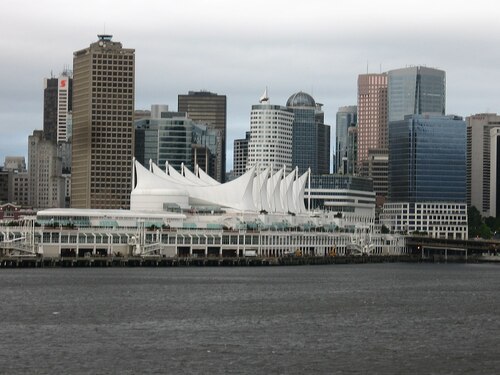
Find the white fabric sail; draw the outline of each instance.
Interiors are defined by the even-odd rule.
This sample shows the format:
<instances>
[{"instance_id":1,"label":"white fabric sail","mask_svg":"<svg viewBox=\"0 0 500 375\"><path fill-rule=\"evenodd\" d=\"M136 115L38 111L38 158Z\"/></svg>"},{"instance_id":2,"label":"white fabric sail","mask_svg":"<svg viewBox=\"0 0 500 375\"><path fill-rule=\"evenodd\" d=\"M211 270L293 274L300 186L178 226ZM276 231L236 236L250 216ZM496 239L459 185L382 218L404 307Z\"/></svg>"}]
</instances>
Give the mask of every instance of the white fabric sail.
<instances>
[{"instance_id":1,"label":"white fabric sail","mask_svg":"<svg viewBox=\"0 0 500 375\"><path fill-rule=\"evenodd\" d=\"M305 187L308 180L309 172L307 170L304 174L294 181L293 188L293 194L295 210L292 212L299 213L306 213L305 200L304 202Z\"/></svg>"},{"instance_id":2,"label":"white fabric sail","mask_svg":"<svg viewBox=\"0 0 500 375\"><path fill-rule=\"evenodd\" d=\"M188 199L180 199L187 196L191 205L220 206L246 211L255 211L256 209L253 199L253 184L255 173L255 168L253 168L239 178L227 183L214 186L201 186L195 185L185 178L179 172L176 176L179 180L175 180L172 175L168 176L164 173L153 163L152 168L154 172L150 172L136 161L135 164L136 186L132 192L131 205L136 209L161 209L163 204L174 203L181 203L183 207Z\"/></svg>"},{"instance_id":3,"label":"white fabric sail","mask_svg":"<svg viewBox=\"0 0 500 375\"><path fill-rule=\"evenodd\" d=\"M290 211L289 206L289 190L292 190L291 187L293 183L295 176L295 169L281 181L280 188L280 197L281 203L283 210L282 212L286 213Z\"/></svg>"},{"instance_id":4,"label":"white fabric sail","mask_svg":"<svg viewBox=\"0 0 500 375\"><path fill-rule=\"evenodd\" d=\"M258 210L264 210L268 211L269 207L267 201L267 197L265 193L263 196L262 192L266 185L269 173L269 167L262 172L258 173L254 179L253 194L254 203Z\"/></svg>"},{"instance_id":5,"label":"white fabric sail","mask_svg":"<svg viewBox=\"0 0 500 375\"><path fill-rule=\"evenodd\" d=\"M203 169L198 166L198 174L200 179L208 185L214 186L216 185L220 185L220 183L216 180L214 179L204 171L203 170Z\"/></svg>"},{"instance_id":6,"label":"white fabric sail","mask_svg":"<svg viewBox=\"0 0 500 375\"><path fill-rule=\"evenodd\" d=\"M281 212L281 206L279 198L279 185L283 175L284 170L281 169L273 175L269 180L267 184L267 195L268 201L270 208L270 212Z\"/></svg>"},{"instance_id":7,"label":"white fabric sail","mask_svg":"<svg viewBox=\"0 0 500 375\"><path fill-rule=\"evenodd\" d=\"M184 165L183 166L182 171L186 179L196 185L203 186L209 186L211 185L203 181L197 176L192 172L189 169L189 168Z\"/></svg>"}]
</instances>

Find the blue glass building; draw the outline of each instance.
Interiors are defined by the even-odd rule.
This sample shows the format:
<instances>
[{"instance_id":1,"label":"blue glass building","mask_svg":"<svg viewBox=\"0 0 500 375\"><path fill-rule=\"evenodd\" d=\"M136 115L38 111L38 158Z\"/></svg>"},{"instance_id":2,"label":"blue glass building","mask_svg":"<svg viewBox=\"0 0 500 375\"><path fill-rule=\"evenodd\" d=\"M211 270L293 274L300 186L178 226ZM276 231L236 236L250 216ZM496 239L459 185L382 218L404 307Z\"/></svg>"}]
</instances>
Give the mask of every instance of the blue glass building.
<instances>
[{"instance_id":1,"label":"blue glass building","mask_svg":"<svg viewBox=\"0 0 500 375\"><path fill-rule=\"evenodd\" d=\"M287 101L286 106L294 115L292 149L292 166L298 166L300 174L304 172L310 167L313 174L330 174L330 126L324 124L324 113L321 109L322 105L316 102L309 94L303 92L299 92L292 95Z\"/></svg>"},{"instance_id":2,"label":"blue glass building","mask_svg":"<svg viewBox=\"0 0 500 375\"><path fill-rule=\"evenodd\" d=\"M417 115L409 115L400 121L389 122L389 202L454 202L461 203L466 201L466 125L462 118L457 116Z\"/></svg>"},{"instance_id":3,"label":"blue glass building","mask_svg":"<svg viewBox=\"0 0 500 375\"><path fill-rule=\"evenodd\" d=\"M406 115L430 113L442 115L445 115L446 91L445 72L441 70L419 66L415 66L393 70L388 72L388 122L403 120Z\"/></svg>"}]
</instances>

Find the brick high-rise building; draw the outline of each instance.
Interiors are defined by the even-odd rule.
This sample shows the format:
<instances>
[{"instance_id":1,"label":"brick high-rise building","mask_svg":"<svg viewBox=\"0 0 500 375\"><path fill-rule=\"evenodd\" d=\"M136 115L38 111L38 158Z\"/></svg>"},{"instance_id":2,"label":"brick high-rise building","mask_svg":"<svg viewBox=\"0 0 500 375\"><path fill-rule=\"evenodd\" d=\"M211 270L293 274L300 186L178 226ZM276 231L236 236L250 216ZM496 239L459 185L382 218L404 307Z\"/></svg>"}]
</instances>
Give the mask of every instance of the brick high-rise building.
<instances>
[{"instance_id":1,"label":"brick high-rise building","mask_svg":"<svg viewBox=\"0 0 500 375\"><path fill-rule=\"evenodd\" d=\"M124 49L121 43L112 41L112 35L98 35L99 40L88 47L74 53L73 80L73 132L71 206L77 208L97 208L110 209L129 208L132 177L132 159L134 151L134 130L133 119L134 113L135 49Z\"/></svg>"},{"instance_id":2,"label":"brick high-rise building","mask_svg":"<svg viewBox=\"0 0 500 375\"><path fill-rule=\"evenodd\" d=\"M357 149L357 161L358 171L362 174L366 174L369 149L388 149L387 120L388 107L387 102L387 73L380 74L362 74L358 76L358 96L357 135L358 144Z\"/></svg>"}]
</instances>

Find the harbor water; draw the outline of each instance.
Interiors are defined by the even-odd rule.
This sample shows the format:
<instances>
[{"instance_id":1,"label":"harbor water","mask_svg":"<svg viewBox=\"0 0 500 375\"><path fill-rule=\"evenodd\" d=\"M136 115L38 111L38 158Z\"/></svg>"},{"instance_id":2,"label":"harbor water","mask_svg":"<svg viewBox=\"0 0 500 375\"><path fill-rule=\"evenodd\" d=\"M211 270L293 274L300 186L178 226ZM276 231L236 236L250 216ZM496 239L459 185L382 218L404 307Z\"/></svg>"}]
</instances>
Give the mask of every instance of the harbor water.
<instances>
[{"instance_id":1,"label":"harbor water","mask_svg":"<svg viewBox=\"0 0 500 375\"><path fill-rule=\"evenodd\" d=\"M0 269L0 374L496 374L500 373L500 264L421 264L392 263L374 264L283 267L232 267Z\"/></svg>"}]
</instances>

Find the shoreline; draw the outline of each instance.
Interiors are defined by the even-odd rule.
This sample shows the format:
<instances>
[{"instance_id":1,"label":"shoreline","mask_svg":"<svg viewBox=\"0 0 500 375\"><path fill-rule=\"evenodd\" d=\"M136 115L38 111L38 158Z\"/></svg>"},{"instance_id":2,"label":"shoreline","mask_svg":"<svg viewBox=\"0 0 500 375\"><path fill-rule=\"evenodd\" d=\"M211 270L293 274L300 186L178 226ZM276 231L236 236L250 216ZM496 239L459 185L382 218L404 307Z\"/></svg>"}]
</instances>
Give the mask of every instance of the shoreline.
<instances>
[{"instance_id":1,"label":"shoreline","mask_svg":"<svg viewBox=\"0 0 500 375\"><path fill-rule=\"evenodd\" d=\"M446 260L442 255L423 258L418 254L409 255L373 255L357 256L305 257L239 257L178 257L170 258L158 256L132 257L60 257L56 258L35 256L9 256L0 258L0 268L56 268L115 267L226 267L279 266L319 265L338 264L398 263L500 263L500 258L492 259L475 256L470 256L466 258L462 256L448 256Z\"/></svg>"}]
</instances>

